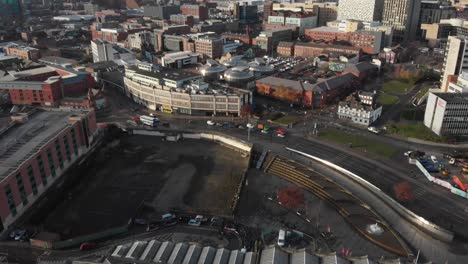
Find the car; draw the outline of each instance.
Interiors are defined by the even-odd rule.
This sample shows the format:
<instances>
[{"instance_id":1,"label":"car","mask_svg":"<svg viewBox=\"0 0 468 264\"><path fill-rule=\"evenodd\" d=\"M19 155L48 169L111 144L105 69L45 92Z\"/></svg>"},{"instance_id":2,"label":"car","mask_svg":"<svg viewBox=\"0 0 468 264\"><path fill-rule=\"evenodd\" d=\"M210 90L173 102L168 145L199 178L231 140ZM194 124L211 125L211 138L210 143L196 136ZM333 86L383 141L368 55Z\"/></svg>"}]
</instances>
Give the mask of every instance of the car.
<instances>
[{"instance_id":1,"label":"car","mask_svg":"<svg viewBox=\"0 0 468 264\"><path fill-rule=\"evenodd\" d=\"M22 229L18 229L10 233L10 238L11 238L16 241L26 241L28 239L28 235L26 230Z\"/></svg>"},{"instance_id":2,"label":"car","mask_svg":"<svg viewBox=\"0 0 468 264\"><path fill-rule=\"evenodd\" d=\"M245 129L245 127L241 125L238 125L237 128L240 129Z\"/></svg>"},{"instance_id":3,"label":"car","mask_svg":"<svg viewBox=\"0 0 468 264\"><path fill-rule=\"evenodd\" d=\"M255 128L253 127L255 126L250 123L249 123L245 126L250 129Z\"/></svg>"},{"instance_id":4,"label":"car","mask_svg":"<svg viewBox=\"0 0 468 264\"><path fill-rule=\"evenodd\" d=\"M414 151L407 151L403 154L406 156L410 156L410 154Z\"/></svg>"},{"instance_id":5,"label":"car","mask_svg":"<svg viewBox=\"0 0 468 264\"><path fill-rule=\"evenodd\" d=\"M208 120L207 122L207 126L208 125L212 126L215 125L215 122L214 122L210 120Z\"/></svg>"},{"instance_id":6,"label":"car","mask_svg":"<svg viewBox=\"0 0 468 264\"><path fill-rule=\"evenodd\" d=\"M215 217L217 216L213 217L212 217L210 221L210 225L213 226L222 226L224 221L223 218L219 217Z\"/></svg>"},{"instance_id":7,"label":"car","mask_svg":"<svg viewBox=\"0 0 468 264\"><path fill-rule=\"evenodd\" d=\"M433 163L438 163L438 161L437 157L436 157L432 155L433 156L430 156L431 159Z\"/></svg>"},{"instance_id":8,"label":"car","mask_svg":"<svg viewBox=\"0 0 468 264\"><path fill-rule=\"evenodd\" d=\"M281 247L285 246L285 236L286 234L285 230L281 229L280 228L278 235L277 245Z\"/></svg>"},{"instance_id":9,"label":"car","mask_svg":"<svg viewBox=\"0 0 468 264\"><path fill-rule=\"evenodd\" d=\"M196 219L190 219L188 223L188 225L192 226L196 226L197 227L201 225L201 221Z\"/></svg>"},{"instance_id":10,"label":"car","mask_svg":"<svg viewBox=\"0 0 468 264\"><path fill-rule=\"evenodd\" d=\"M96 243L92 242L85 242L81 243L80 247L80 251L84 251L91 250L95 248L96 248Z\"/></svg>"},{"instance_id":11,"label":"car","mask_svg":"<svg viewBox=\"0 0 468 264\"><path fill-rule=\"evenodd\" d=\"M234 227L236 226L230 225L225 225L223 229L225 232L232 232L236 233L238 232L236 228Z\"/></svg>"},{"instance_id":12,"label":"car","mask_svg":"<svg viewBox=\"0 0 468 264\"><path fill-rule=\"evenodd\" d=\"M173 214L171 213L168 213L164 214L161 216L163 222L164 221L170 221L175 219L177 217Z\"/></svg>"}]
</instances>

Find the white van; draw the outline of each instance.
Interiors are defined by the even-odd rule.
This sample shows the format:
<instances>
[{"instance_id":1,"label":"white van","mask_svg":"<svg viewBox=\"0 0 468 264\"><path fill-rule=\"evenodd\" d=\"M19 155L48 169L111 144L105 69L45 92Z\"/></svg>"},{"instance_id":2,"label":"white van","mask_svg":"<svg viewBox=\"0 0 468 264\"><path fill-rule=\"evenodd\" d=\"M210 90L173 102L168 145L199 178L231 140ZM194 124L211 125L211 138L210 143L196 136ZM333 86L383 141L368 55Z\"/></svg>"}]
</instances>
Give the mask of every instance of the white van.
<instances>
[{"instance_id":1,"label":"white van","mask_svg":"<svg viewBox=\"0 0 468 264\"><path fill-rule=\"evenodd\" d=\"M279 231L277 244L279 245L277 246L281 246L281 247L285 245L285 237L286 233L285 230L281 229Z\"/></svg>"}]
</instances>

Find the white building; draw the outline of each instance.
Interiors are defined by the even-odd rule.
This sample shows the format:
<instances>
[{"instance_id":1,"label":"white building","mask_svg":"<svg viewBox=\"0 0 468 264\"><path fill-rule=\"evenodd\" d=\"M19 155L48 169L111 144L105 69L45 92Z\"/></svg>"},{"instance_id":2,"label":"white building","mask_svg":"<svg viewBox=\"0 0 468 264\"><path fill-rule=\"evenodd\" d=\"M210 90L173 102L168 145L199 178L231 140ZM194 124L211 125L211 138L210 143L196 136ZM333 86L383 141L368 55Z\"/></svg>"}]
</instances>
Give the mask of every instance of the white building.
<instances>
[{"instance_id":1,"label":"white building","mask_svg":"<svg viewBox=\"0 0 468 264\"><path fill-rule=\"evenodd\" d=\"M143 32L139 32L132 34L128 35L127 40L127 44L130 49L141 50L142 45L153 45L153 50L156 45L156 37L153 32L147 31L141 31Z\"/></svg>"},{"instance_id":2,"label":"white building","mask_svg":"<svg viewBox=\"0 0 468 264\"><path fill-rule=\"evenodd\" d=\"M424 121L424 125L430 129L436 134L440 136L468 136L468 93L444 93L430 92L427 101Z\"/></svg>"},{"instance_id":3,"label":"white building","mask_svg":"<svg viewBox=\"0 0 468 264\"><path fill-rule=\"evenodd\" d=\"M467 41L466 37L449 36L447 43L444 60L443 67L441 86L442 91L447 92L448 88L449 79L451 75L458 75L464 70L468 70L468 50Z\"/></svg>"},{"instance_id":4,"label":"white building","mask_svg":"<svg viewBox=\"0 0 468 264\"><path fill-rule=\"evenodd\" d=\"M339 102L338 107L337 114L340 119L345 119L357 124L365 126L369 126L377 120L381 116L382 112L382 105L376 104L375 102L376 94L367 92L360 92L356 95L348 96L345 101Z\"/></svg>"},{"instance_id":5,"label":"white building","mask_svg":"<svg viewBox=\"0 0 468 264\"><path fill-rule=\"evenodd\" d=\"M290 17L284 16L269 16L268 19L268 23L270 24L274 24L288 26L295 26L299 28L299 33L303 34L305 29L309 29L316 28L317 26L317 16L308 16L298 17L288 16Z\"/></svg>"},{"instance_id":6,"label":"white building","mask_svg":"<svg viewBox=\"0 0 468 264\"><path fill-rule=\"evenodd\" d=\"M100 39L95 40L91 41L91 47L93 58L93 62L113 61L120 60L126 61L127 60L131 61L135 59L135 54L129 50Z\"/></svg>"},{"instance_id":7,"label":"white building","mask_svg":"<svg viewBox=\"0 0 468 264\"><path fill-rule=\"evenodd\" d=\"M447 92L452 93L467 93L468 91L468 71L462 71L460 75L458 77L456 82L449 82Z\"/></svg>"},{"instance_id":8,"label":"white building","mask_svg":"<svg viewBox=\"0 0 468 264\"><path fill-rule=\"evenodd\" d=\"M345 19L352 19L371 22L372 21L381 21L382 17L383 8L384 0L339 0L338 9L338 20Z\"/></svg>"},{"instance_id":9,"label":"white building","mask_svg":"<svg viewBox=\"0 0 468 264\"><path fill-rule=\"evenodd\" d=\"M162 66L170 68L181 68L185 66L197 64L200 56L200 54L188 51L180 51L182 52L178 52L168 53L163 56L161 60Z\"/></svg>"}]
</instances>

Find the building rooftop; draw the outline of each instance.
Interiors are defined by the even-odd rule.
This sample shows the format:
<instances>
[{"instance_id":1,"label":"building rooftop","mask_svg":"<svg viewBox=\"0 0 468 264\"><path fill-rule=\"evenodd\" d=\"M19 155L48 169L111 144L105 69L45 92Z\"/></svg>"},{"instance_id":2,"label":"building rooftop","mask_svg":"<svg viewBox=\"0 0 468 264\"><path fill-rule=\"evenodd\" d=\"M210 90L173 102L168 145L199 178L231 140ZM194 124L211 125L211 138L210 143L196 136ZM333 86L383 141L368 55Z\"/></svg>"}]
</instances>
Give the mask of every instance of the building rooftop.
<instances>
[{"instance_id":1,"label":"building rooftop","mask_svg":"<svg viewBox=\"0 0 468 264\"><path fill-rule=\"evenodd\" d=\"M136 73L152 77L159 79L167 79L177 81L179 81L187 79L193 79L197 77L202 77L201 75L194 73L180 70L164 69L153 71L148 71L140 69L139 69L135 66L131 66L127 69L132 70L134 70Z\"/></svg>"},{"instance_id":2,"label":"building rooftop","mask_svg":"<svg viewBox=\"0 0 468 264\"><path fill-rule=\"evenodd\" d=\"M39 59L39 62L47 64L60 65L64 65L68 64L73 65L77 65L78 63L78 61L61 57L55 56L47 56Z\"/></svg>"},{"instance_id":3,"label":"building rooftop","mask_svg":"<svg viewBox=\"0 0 468 264\"><path fill-rule=\"evenodd\" d=\"M296 43L296 46L304 46L320 48L329 49L340 49L353 50L358 51L362 49L358 47L339 45L332 45L322 44L309 42L307 43Z\"/></svg>"},{"instance_id":4,"label":"building rooftop","mask_svg":"<svg viewBox=\"0 0 468 264\"><path fill-rule=\"evenodd\" d=\"M433 93L437 96L441 98L447 102L448 103L464 103L464 104L468 103L468 93Z\"/></svg>"},{"instance_id":5,"label":"building rooftop","mask_svg":"<svg viewBox=\"0 0 468 264\"><path fill-rule=\"evenodd\" d=\"M0 181L13 172L25 161L40 150L45 144L63 130L70 126L69 117L76 115L81 112L63 111L46 111L40 110L28 116L28 120L23 123L17 123L8 128L3 131L0 131Z\"/></svg>"},{"instance_id":6,"label":"building rooftop","mask_svg":"<svg viewBox=\"0 0 468 264\"><path fill-rule=\"evenodd\" d=\"M167 60L169 63L174 62L177 60L185 59L188 58L196 56L201 56L197 53L196 53L189 51L179 51L181 52L176 52L168 53L164 55L163 59Z\"/></svg>"}]
</instances>

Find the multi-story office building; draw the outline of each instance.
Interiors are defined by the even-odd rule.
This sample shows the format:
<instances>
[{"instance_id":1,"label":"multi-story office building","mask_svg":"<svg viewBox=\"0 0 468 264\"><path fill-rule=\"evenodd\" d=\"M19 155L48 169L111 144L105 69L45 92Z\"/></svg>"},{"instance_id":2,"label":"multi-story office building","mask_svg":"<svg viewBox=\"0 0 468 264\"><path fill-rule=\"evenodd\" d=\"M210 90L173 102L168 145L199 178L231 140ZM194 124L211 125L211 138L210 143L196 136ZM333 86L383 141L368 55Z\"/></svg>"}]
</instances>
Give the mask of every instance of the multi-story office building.
<instances>
[{"instance_id":1,"label":"multi-story office building","mask_svg":"<svg viewBox=\"0 0 468 264\"><path fill-rule=\"evenodd\" d=\"M396 42L408 41L413 39L416 37L419 25L418 26L420 12L421 8L421 0L384 0L384 6L382 19L382 23L387 26L392 26L394 30L393 35L393 40Z\"/></svg>"},{"instance_id":2,"label":"multi-story office building","mask_svg":"<svg viewBox=\"0 0 468 264\"><path fill-rule=\"evenodd\" d=\"M150 31L141 31L143 32L139 32L132 34L128 35L127 40L127 42L128 48L133 49L140 50L145 46L149 47L150 45L153 49L156 45L156 38L154 32Z\"/></svg>"},{"instance_id":3,"label":"multi-story office building","mask_svg":"<svg viewBox=\"0 0 468 264\"><path fill-rule=\"evenodd\" d=\"M267 19L268 24L279 25L290 27L297 27L299 30L299 34L302 35L306 29L309 29L317 27L317 16L310 12L306 13L307 12L302 12L280 11L273 11L271 15Z\"/></svg>"},{"instance_id":4,"label":"multi-story office building","mask_svg":"<svg viewBox=\"0 0 468 264\"><path fill-rule=\"evenodd\" d=\"M7 75L0 77L0 90L8 90L12 103L18 105L34 105L48 107L53 107L58 106L60 100L66 97L82 96L87 94L88 90L94 87L94 80L90 73L83 71L78 71L73 69L54 66L48 66L21 71L10 71Z\"/></svg>"},{"instance_id":5,"label":"multi-story office building","mask_svg":"<svg viewBox=\"0 0 468 264\"><path fill-rule=\"evenodd\" d=\"M468 52L467 37L463 37L449 36L447 43L444 60L441 78L441 87L442 91L447 92L448 84L450 77L454 75L458 75L464 70L468 70Z\"/></svg>"},{"instance_id":6,"label":"multi-story office building","mask_svg":"<svg viewBox=\"0 0 468 264\"><path fill-rule=\"evenodd\" d=\"M91 41L91 47L93 58L93 62L98 62L118 60L118 59L125 60L135 60L135 54L131 52L131 51L127 49L99 39Z\"/></svg>"},{"instance_id":7,"label":"multi-story office building","mask_svg":"<svg viewBox=\"0 0 468 264\"><path fill-rule=\"evenodd\" d=\"M468 21L464 19L458 18L452 18L450 19L442 19L439 23L421 24L422 37L427 41L429 47L434 48L445 48L447 43L448 36L468 36Z\"/></svg>"},{"instance_id":8,"label":"multi-story office building","mask_svg":"<svg viewBox=\"0 0 468 264\"><path fill-rule=\"evenodd\" d=\"M244 24L250 24L255 23L259 20L258 11L258 6L256 5L249 5L246 3L241 4L237 3L236 4L235 9L236 17L239 21L239 23Z\"/></svg>"},{"instance_id":9,"label":"multi-story office building","mask_svg":"<svg viewBox=\"0 0 468 264\"><path fill-rule=\"evenodd\" d=\"M22 12L20 0L0 0L0 21L6 19L16 18L20 17Z\"/></svg>"},{"instance_id":10,"label":"multi-story office building","mask_svg":"<svg viewBox=\"0 0 468 264\"><path fill-rule=\"evenodd\" d=\"M195 40L195 51L200 54L214 59L216 58L220 58L223 54L223 39L215 37L210 36L206 36L206 37L199 38Z\"/></svg>"},{"instance_id":11,"label":"multi-story office building","mask_svg":"<svg viewBox=\"0 0 468 264\"><path fill-rule=\"evenodd\" d=\"M271 52L275 50L279 43L279 42L284 41L290 41L292 38L292 31L289 29L278 29L276 30L272 30L262 31L253 41L253 45L257 45L258 46L262 49L268 51L266 52Z\"/></svg>"},{"instance_id":12,"label":"multi-story office building","mask_svg":"<svg viewBox=\"0 0 468 264\"><path fill-rule=\"evenodd\" d=\"M382 17L384 0L339 0L338 11L338 20L348 19L352 19L362 21L372 22L373 21L381 21Z\"/></svg>"},{"instance_id":13,"label":"multi-story office building","mask_svg":"<svg viewBox=\"0 0 468 264\"><path fill-rule=\"evenodd\" d=\"M181 14L186 15L190 15L192 16L199 21L203 21L207 19L208 19L208 9L206 6L198 5L200 4L195 5L191 5L185 4L181 6Z\"/></svg>"},{"instance_id":14,"label":"multi-story office building","mask_svg":"<svg viewBox=\"0 0 468 264\"><path fill-rule=\"evenodd\" d=\"M174 14L170 16L170 20L171 24L180 25L187 25L191 27L195 24L195 20L193 16L192 15Z\"/></svg>"},{"instance_id":15,"label":"multi-story office building","mask_svg":"<svg viewBox=\"0 0 468 264\"><path fill-rule=\"evenodd\" d=\"M252 92L240 89L217 90L209 88L207 83L202 82L202 75L180 71L161 69L157 71L149 71L136 67L126 68L124 80L127 95L136 102L143 105L152 110L157 110L171 113L175 112L183 114L196 115L214 115L218 114L231 115L241 115L242 106L252 104Z\"/></svg>"},{"instance_id":16,"label":"multi-story office building","mask_svg":"<svg viewBox=\"0 0 468 264\"><path fill-rule=\"evenodd\" d=\"M168 20L172 14L179 14L181 13L179 5L147 5L143 7L144 11L144 16L152 17L157 19L161 19Z\"/></svg>"},{"instance_id":17,"label":"multi-story office building","mask_svg":"<svg viewBox=\"0 0 468 264\"><path fill-rule=\"evenodd\" d=\"M363 30L347 31L342 29L329 27L318 27L320 28L310 29L306 30L304 35L310 40L316 41L323 40L331 42L338 41L344 41L348 42L353 46L357 47L362 48L365 53L376 54L380 52L383 47L383 43L385 39L384 33L380 31L369 31Z\"/></svg>"},{"instance_id":18,"label":"multi-story office building","mask_svg":"<svg viewBox=\"0 0 468 264\"><path fill-rule=\"evenodd\" d=\"M425 126L431 129L436 134L440 136L468 136L468 93L444 93L430 92L427 101L424 120Z\"/></svg>"},{"instance_id":19,"label":"multi-story office building","mask_svg":"<svg viewBox=\"0 0 468 264\"><path fill-rule=\"evenodd\" d=\"M196 53L188 51L181 51L179 52L174 52L165 54L161 59L161 62L162 66L169 68L183 68L184 66L195 65L199 62L198 61L200 55Z\"/></svg>"},{"instance_id":20,"label":"multi-story office building","mask_svg":"<svg viewBox=\"0 0 468 264\"><path fill-rule=\"evenodd\" d=\"M20 45L13 42L3 44L0 48L2 48L6 55L16 56L26 60L36 61L41 57L40 50L32 47Z\"/></svg>"},{"instance_id":21,"label":"multi-story office building","mask_svg":"<svg viewBox=\"0 0 468 264\"><path fill-rule=\"evenodd\" d=\"M462 71L460 75L453 79L457 79L455 80L450 80L448 84L447 92L450 93L468 93L468 71Z\"/></svg>"},{"instance_id":22,"label":"multi-story office building","mask_svg":"<svg viewBox=\"0 0 468 264\"><path fill-rule=\"evenodd\" d=\"M337 2L306 2L304 3L277 3L273 4L273 11L281 11L304 12L311 12L318 16L318 26L325 26L327 22L333 21L337 19L338 7Z\"/></svg>"},{"instance_id":23,"label":"multi-story office building","mask_svg":"<svg viewBox=\"0 0 468 264\"><path fill-rule=\"evenodd\" d=\"M294 47L294 56L306 58L311 57L315 57L324 54L336 53L340 54L351 55L356 55L359 61L362 55L362 49L357 47L346 46L340 45L328 45L313 43L297 43Z\"/></svg>"},{"instance_id":24,"label":"multi-story office building","mask_svg":"<svg viewBox=\"0 0 468 264\"><path fill-rule=\"evenodd\" d=\"M13 115L12 119L17 124L3 131L0 138L0 232L6 230L29 209L34 206L38 198L42 195L61 178L66 170L81 157L88 152L94 142L97 130L95 114L93 110L68 111L62 110L46 111L40 110L35 112Z\"/></svg>"}]
</instances>

